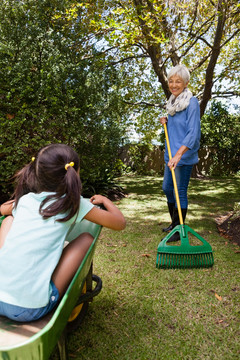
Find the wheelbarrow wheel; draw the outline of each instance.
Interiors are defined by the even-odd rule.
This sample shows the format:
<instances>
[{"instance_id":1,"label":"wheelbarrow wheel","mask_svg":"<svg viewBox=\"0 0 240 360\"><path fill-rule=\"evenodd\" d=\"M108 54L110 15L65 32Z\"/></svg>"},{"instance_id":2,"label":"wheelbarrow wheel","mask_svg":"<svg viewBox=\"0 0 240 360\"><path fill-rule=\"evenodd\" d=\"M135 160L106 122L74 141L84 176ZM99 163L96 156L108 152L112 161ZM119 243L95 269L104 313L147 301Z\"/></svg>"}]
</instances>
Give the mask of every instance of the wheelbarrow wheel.
<instances>
[{"instance_id":1,"label":"wheelbarrow wheel","mask_svg":"<svg viewBox=\"0 0 240 360\"><path fill-rule=\"evenodd\" d=\"M68 322L67 327L67 332L70 332L74 330L81 325L82 322L86 314L88 309L89 301L93 301L93 297L97 296L100 292L102 288L102 282L101 278L96 275L92 274L92 279L96 284L95 288L91 291L87 291L86 281L85 283L82 292L81 296L79 298L78 303L73 310Z\"/></svg>"},{"instance_id":2,"label":"wheelbarrow wheel","mask_svg":"<svg viewBox=\"0 0 240 360\"><path fill-rule=\"evenodd\" d=\"M80 326L84 319L86 315L88 310L89 303L88 301L84 303L83 302L81 309L81 310L77 316L73 321L68 322L67 327L67 333L69 333L75 330Z\"/></svg>"}]
</instances>

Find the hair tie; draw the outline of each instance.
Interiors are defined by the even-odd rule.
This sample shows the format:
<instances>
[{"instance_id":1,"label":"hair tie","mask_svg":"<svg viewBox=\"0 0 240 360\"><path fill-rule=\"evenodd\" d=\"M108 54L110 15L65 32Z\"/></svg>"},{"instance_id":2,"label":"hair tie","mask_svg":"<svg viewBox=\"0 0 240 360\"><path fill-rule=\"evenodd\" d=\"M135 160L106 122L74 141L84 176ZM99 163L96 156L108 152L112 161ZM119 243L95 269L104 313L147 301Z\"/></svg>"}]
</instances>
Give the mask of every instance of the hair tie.
<instances>
[{"instance_id":1,"label":"hair tie","mask_svg":"<svg viewBox=\"0 0 240 360\"><path fill-rule=\"evenodd\" d=\"M65 170L68 171L66 170L70 167L69 166L73 167L74 166L74 162L69 162L71 163L67 163L65 166Z\"/></svg>"},{"instance_id":2,"label":"hair tie","mask_svg":"<svg viewBox=\"0 0 240 360\"><path fill-rule=\"evenodd\" d=\"M34 162L35 161L35 157L32 157L31 161Z\"/></svg>"}]
</instances>

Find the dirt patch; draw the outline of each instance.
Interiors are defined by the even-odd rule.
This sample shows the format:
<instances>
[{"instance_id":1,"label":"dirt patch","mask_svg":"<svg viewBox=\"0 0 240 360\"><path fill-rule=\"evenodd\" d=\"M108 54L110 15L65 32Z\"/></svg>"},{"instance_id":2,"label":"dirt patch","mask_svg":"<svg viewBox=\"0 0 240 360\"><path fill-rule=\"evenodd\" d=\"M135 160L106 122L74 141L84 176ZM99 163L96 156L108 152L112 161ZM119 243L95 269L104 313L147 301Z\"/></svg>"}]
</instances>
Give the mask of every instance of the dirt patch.
<instances>
[{"instance_id":1,"label":"dirt patch","mask_svg":"<svg viewBox=\"0 0 240 360\"><path fill-rule=\"evenodd\" d=\"M231 242L236 243L240 246L240 215L237 214L233 212L231 212L227 214L219 217L215 219L216 221L218 230L221 236L223 236L231 241Z\"/></svg>"}]
</instances>

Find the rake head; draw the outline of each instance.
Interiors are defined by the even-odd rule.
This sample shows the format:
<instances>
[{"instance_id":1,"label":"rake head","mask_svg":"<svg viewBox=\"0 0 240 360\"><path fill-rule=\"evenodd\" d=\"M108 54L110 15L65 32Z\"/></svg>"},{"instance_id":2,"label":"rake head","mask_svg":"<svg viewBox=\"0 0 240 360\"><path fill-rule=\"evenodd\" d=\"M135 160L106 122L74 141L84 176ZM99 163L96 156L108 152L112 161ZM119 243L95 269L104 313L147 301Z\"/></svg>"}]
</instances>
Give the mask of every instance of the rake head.
<instances>
[{"instance_id":1,"label":"rake head","mask_svg":"<svg viewBox=\"0 0 240 360\"><path fill-rule=\"evenodd\" d=\"M210 244L192 229L186 225L178 225L159 243L157 251L156 268L190 268L211 267L214 263L213 252ZM167 243L171 237L175 232L179 232L181 242L180 246L172 246ZM201 241L202 245L190 245L188 235L189 233Z\"/></svg>"}]
</instances>

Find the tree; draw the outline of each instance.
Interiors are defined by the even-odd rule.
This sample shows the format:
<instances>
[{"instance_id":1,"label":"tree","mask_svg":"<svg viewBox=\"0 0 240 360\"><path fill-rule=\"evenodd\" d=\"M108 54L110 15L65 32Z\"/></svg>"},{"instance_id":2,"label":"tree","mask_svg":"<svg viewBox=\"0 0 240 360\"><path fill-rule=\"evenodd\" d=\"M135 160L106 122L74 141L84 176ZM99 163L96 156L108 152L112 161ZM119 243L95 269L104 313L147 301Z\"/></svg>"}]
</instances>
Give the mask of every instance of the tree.
<instances>
[{"instance_id":1,"label":"tree","mask_svg":"<svg viewBox=\"0 0 240 360\"><path fill-rule=\"evenodd\" d=\"M112 63L116 64L129 63L133 60L137 61L131 67L138 66L138 62L144 63L149 72L157 78L166 97L170 95L167 82L167 72L169 68L181 62L190 68L191 78L190 88L200 101L201 115L203 115L211 98L240 96L239 88L240 82L236 75L239 67L239 55L240 25L239 21L240 7L238 0L213 0L209 1L203 0L130 0L121 0L117 2L110 0L105 1L98 1L98 10L102 20L94 22L97 33L101 31L105 38L109 47L104 44L104 51L109 50L109 56ZM138 104L146 106L153 101L142 99ZM160 107L163 105L161 93L159 101ZM132 103L136 103L136 99L132 98ZM146 78L142 72L143 78L146 82ZM148 66L150 60L151 70ZM148 93L150 88L145 88ZM151 99L151 92L148 98Z\"/></svg>"},{"instance_id":2,"label":"tree","mask_svg":"<svg viewBox=\"0 0 240 360\"><path fill-rule=\"evenodd\" d=\"M240 3L236 0L188 0L174 1L148 0L116 1L107 0L98 2L101 20L94 24L98 32L102 32L106 40L102 50L109 55L109 62L120 68L130 69L123 85L123 96L126 102L132 107L134 114L132 118L135 129L143 135L146 142L150 141L159 125L157 120L159 109L162 109L166 98L170 96L167 81L167 72L169 68L179 63L183 63L189 68L191 75L190 89L200 102L201 116L204 114L211 99L232 99L240 95L240 77L235 75L239 73L240 31ZM203 117L202 124L206 121L204 129L214 127L215 122L212 117L208 117L212 122L212 124ZM233 133L237 133L237 123L232 120ZM221 147L225 149L229 146L229 140ZM159 85L153 80L157 78ZM211 138L209 142L215 142Z\"/></svg>"},{"instance_id":3,"label":"tree","mask_svg":"<svg viewBox=\"0 0 240 360\"><path fill-rule=\"evenodd\" d=\"M123 130L121 123L123 108L118 96L119 76L112 66L105 67L106 62L102 54L97 56L98 52L91 42L91 33L87 32L88 21L81 6L73 6L73 1L52 0L27 0L23 1L11 0L3 0L0 5L0 96L1 100L0 109L0 169L1 177L0 182L6 192L9 188L6 181L25 163L30 161L32 157L40 147L52 142L63 142L73 146L81 156L81 173L82 181L92 186L113 178L115 171L115 167L118 162L118 149L121 142Z\"/></svg>"}]
</instances>

